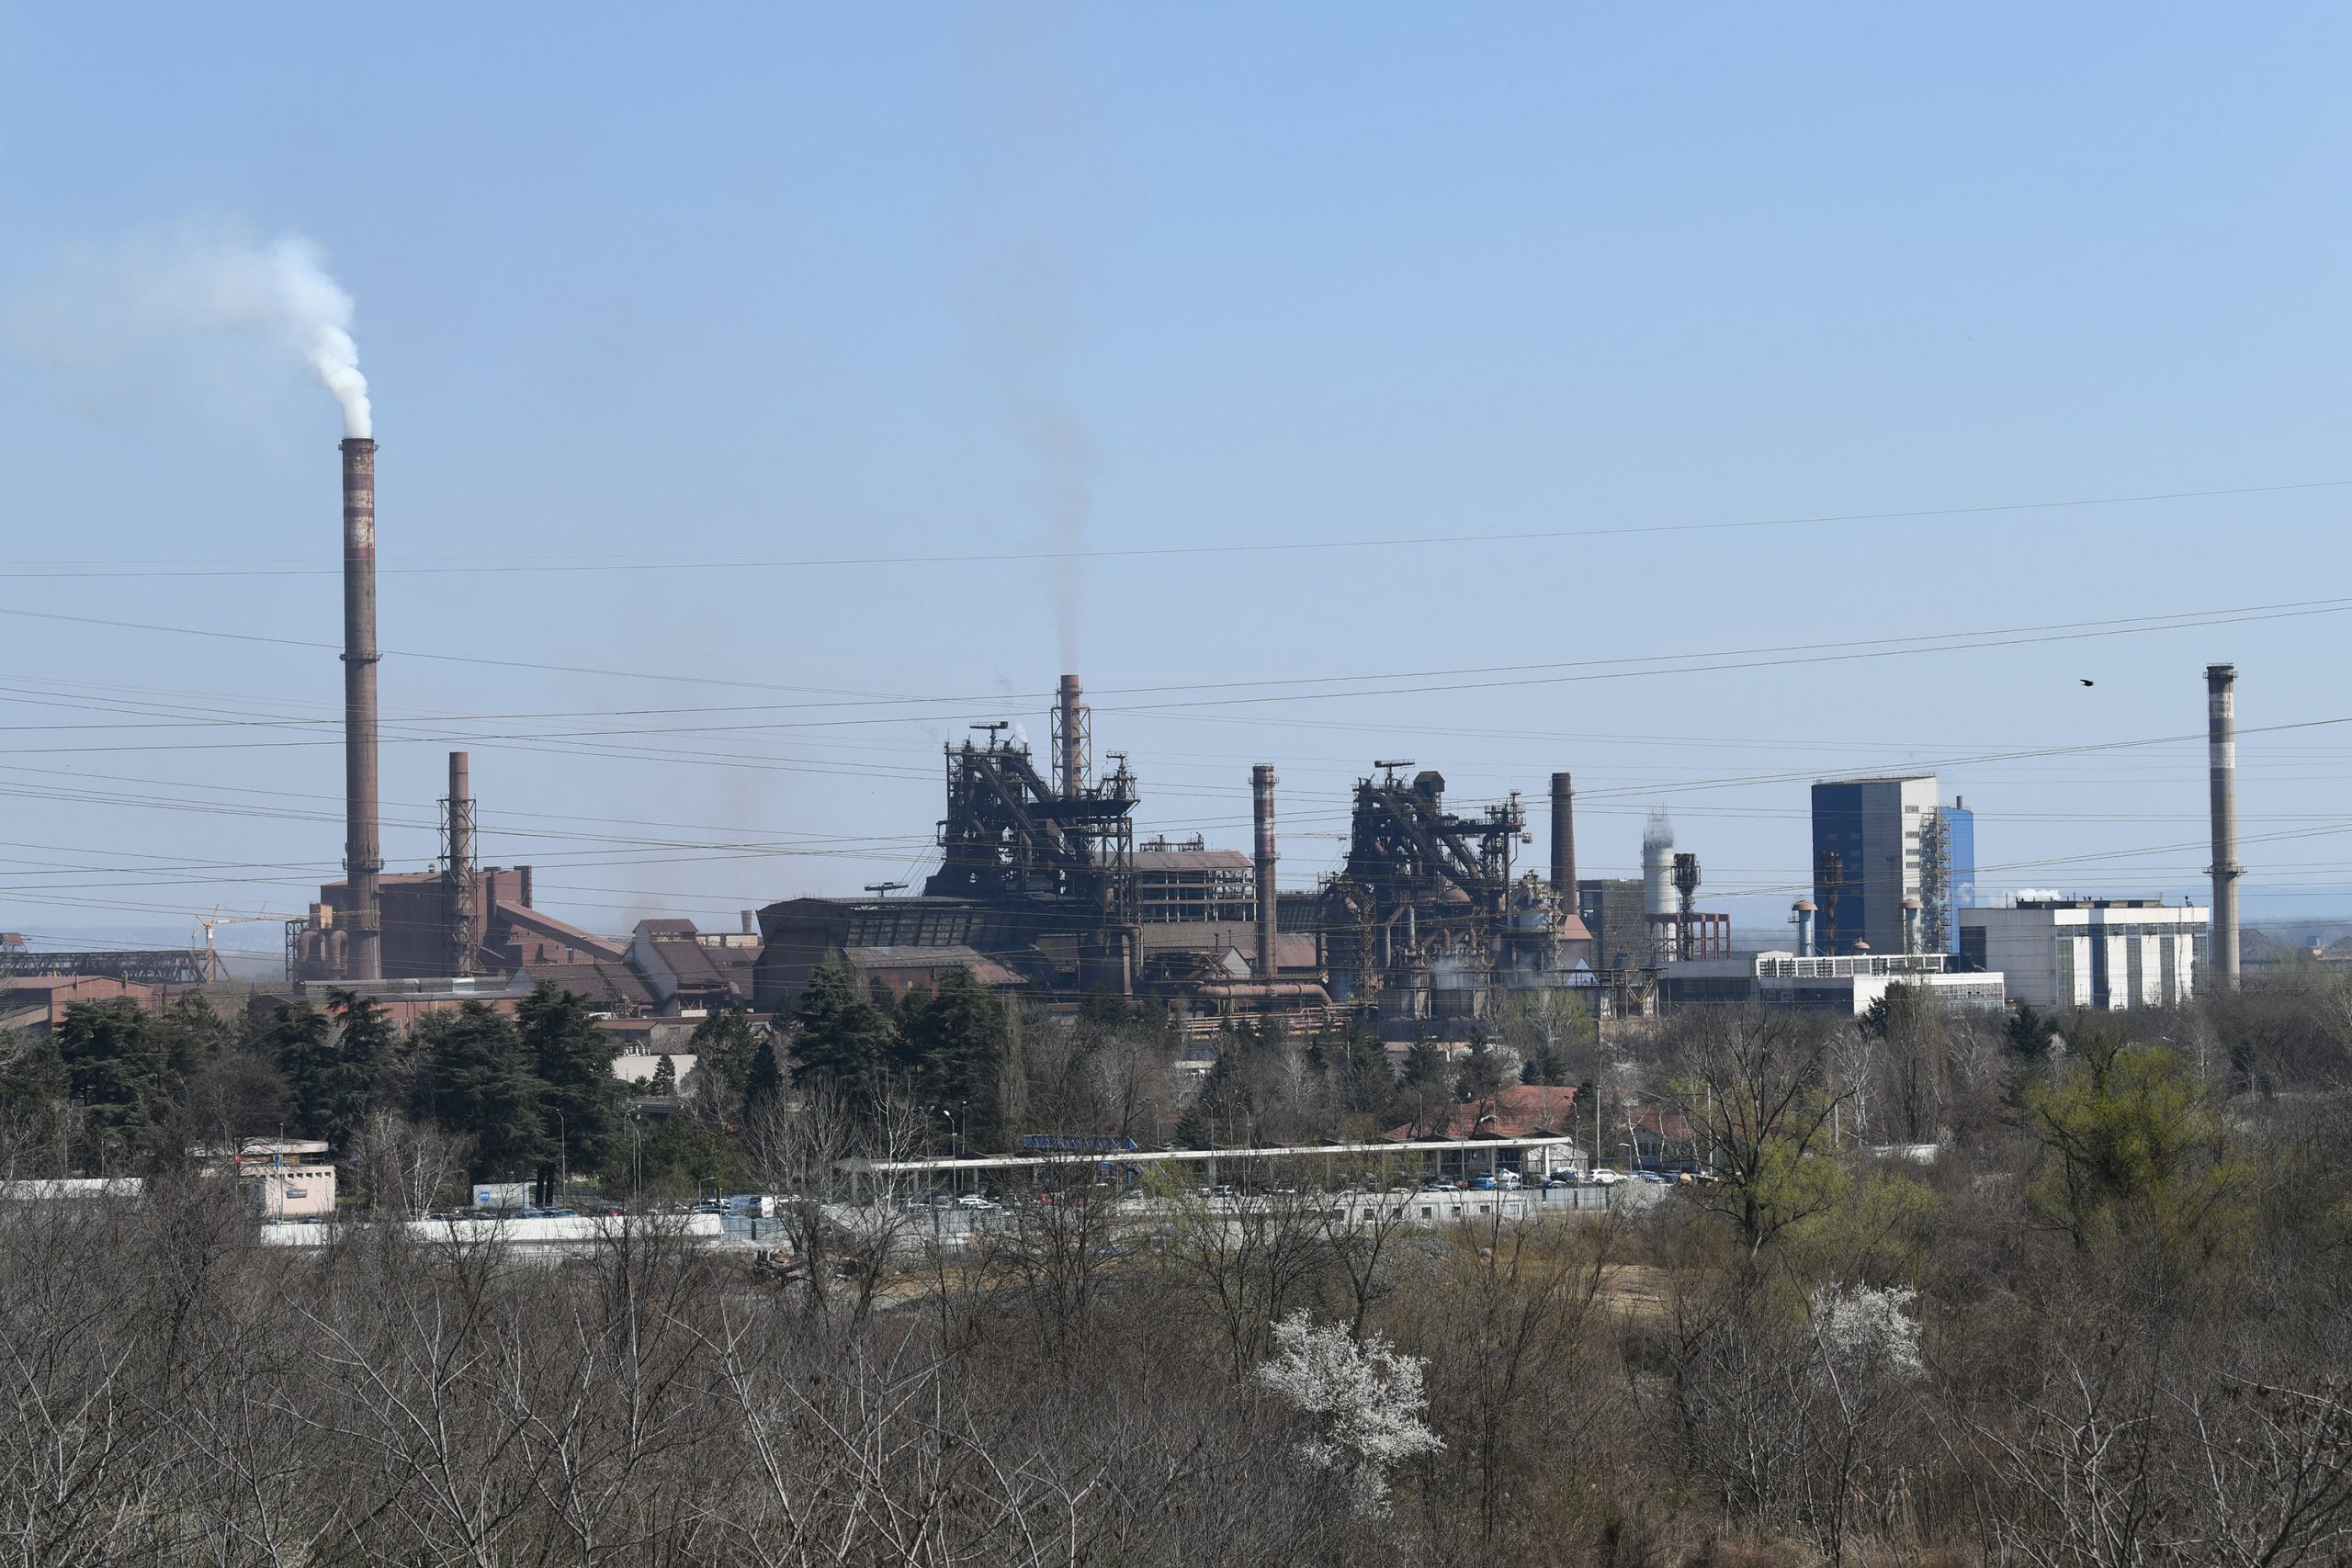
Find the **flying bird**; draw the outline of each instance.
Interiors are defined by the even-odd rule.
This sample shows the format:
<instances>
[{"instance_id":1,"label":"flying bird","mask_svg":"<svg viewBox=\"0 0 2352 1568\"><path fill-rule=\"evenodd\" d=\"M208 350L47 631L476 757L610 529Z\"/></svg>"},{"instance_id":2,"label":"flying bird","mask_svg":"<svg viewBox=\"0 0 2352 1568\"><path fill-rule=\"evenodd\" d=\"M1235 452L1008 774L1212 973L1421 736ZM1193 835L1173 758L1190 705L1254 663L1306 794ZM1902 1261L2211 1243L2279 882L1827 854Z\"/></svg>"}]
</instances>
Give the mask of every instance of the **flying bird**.
<instances>
[{"instance_id":1,"label":"flying bird","mask_svg":"<svg viewBox=\"0 0 2352 1568\"><path fill-rule=\"evenodd\" d=\"M2095 682L2087 678L2078 678L2081 685L2087 688L2095 685Z\"/></svg>"}]
</instances>

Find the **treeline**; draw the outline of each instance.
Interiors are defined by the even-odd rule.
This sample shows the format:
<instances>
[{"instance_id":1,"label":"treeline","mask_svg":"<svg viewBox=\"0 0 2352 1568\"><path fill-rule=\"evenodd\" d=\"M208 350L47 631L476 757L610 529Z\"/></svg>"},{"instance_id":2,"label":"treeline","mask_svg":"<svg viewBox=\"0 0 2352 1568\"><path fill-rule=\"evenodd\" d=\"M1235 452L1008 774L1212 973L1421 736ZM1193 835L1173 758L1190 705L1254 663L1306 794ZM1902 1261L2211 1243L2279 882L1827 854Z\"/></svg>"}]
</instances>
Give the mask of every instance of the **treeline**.
<instances>
[{"instance_id":1,"label":"treeline","mask_svg":"<svg viewBox=\"0 0 2352 1568\"><path fill-rule=\"evenodd\" d=\"M628 1096L611 1072L614 1045L576 996L543 985L508 1015L474 1002L399 1031L372 999L332 992L323 1009L303 1000L268 1003L226 1021L201 997L187 995L155 1011L123 998L73 1004L50 1035L0 1041L0 1114L10 1133L7 1164L19 1174L153 1175L179 1168L195 1150L255 1138L322 1139L346 1156L390 1126L441 1134L456 1155L453 1176L549 1182L559 1168L617 1170Z\"/></svg>"},{"instance_id":2,"label":"treeline","mask_svg":"<svg viewBox=\"0 0 2352 1568\"><path fill-rule=\"evenodd\" d=\"M1271 1195L1237 1210L1170 1180L1139 1203L1092 1188L1090 1162L1051 1171L968 1238L868 1180L862 1207L797 1205L783 1258L695 1250L651 1221L566 1264L523 1263L489 1243L410 1244L395 1227L346 1225L320 1248L266 1249L216 1182L164 1183L133 1204L0 1207L0 1336L15 1370L0 1397L0 1531L17 1560L50 1563L1289 1563L1631 1568L1801 1568L1818 1563L2319 1566L2352 1555L2352 1109L2324 1011L2303 1011L2291 1076L2232 1050L2234 1009L2313 1009L2324 987L2167 1015L1996 1019L1907 1014L1901 998L1866 1028L1823 1017L1693 1010L1629 1048L1621 1067L1691 1124L1713 1177L1599 1214L1419 1221L1422 1205L1341 1201L1238 1152L1222 1168ZM765 1098L740 1134L740 1157L820 1199L854 1122L849 1077ZM1094 1064L1070 1079L1099 1114L1146 1025L1104 1015L1056 1047ZM1932 1160L1867 1141L1925 1108L1945 1135ZM897 1075L922 1071L902 1022L852 1020ZM888 1129L908 1097L883 1088L861 1116ZM1029 1051L1025 1093L1061 1077Z\"/></svg>"}]
</instances>

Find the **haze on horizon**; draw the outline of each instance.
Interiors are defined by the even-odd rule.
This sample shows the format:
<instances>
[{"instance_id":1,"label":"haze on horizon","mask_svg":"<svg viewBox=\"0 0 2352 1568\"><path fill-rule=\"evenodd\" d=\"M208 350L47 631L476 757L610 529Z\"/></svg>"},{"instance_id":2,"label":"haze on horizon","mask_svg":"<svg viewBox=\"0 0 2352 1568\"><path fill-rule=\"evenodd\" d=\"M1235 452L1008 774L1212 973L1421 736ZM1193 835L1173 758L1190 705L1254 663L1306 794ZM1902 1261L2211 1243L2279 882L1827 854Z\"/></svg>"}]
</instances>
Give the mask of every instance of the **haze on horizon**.
<instances>
[{"instance_id":1,"label":"haze on horizon","mask_svg":"<svg viewBox=\"0 0 2352 1568\"><path fill-rule=\"evenodd\" d=\"M1008 718L1042 742L1054 677L1074 664L1095 703L1095 751L1130 754L1152 830L1246 843L1250 764L1279 769L1286 886L1337 861L1350 783L1380 757L1411 756L1471 800L1576 773L1584 874L1631 875L1653 806L1707 869L1702 902L1764 929L1806 877L1805 780L1930 767L1976 811L1982 886L2204 897L2203 665L2236 663L2249 920L2352 910L2338 809L2352 717L2331 676L2344 625L2348 217L2340 201L2352 17L2312 5L2234 14L1994 6L1956 20L1856 6L1700 16L1506 5L1463 23L1397 5L1142 13L973 5L654 22L643 11L306 13L248 6L141 19L0 7L0 443L9 563L0 588L1 928L43 933L300 910L340 865L336 406L277 343L165 310L140 282L194 234L311 242L351 299L379 440L388 868L426 864L446 750L471 750L485 863L537 864L540 904L598 930L921 877L941 795L940 743Z\"/></svg>"}]
</instances>

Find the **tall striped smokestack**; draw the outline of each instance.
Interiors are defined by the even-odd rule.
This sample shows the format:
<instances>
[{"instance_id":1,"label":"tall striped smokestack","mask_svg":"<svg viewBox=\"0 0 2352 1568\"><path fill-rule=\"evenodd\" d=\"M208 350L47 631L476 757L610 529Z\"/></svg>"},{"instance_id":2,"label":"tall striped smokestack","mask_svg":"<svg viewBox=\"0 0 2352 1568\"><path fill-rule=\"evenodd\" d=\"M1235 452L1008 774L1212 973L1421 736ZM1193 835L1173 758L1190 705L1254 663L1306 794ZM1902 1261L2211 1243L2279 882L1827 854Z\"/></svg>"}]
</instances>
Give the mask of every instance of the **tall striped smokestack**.
<instances>
[{"instance_id":1,"label":"tall striped smokestack","mask_svg":"<svg viewBox=\"0 0 2352 1568\"><path fill-rule=\"evenodd\" d=\"M1255 926L1257 975L1261 981L1277 978L1278 898L1276 890L1275 772L1270 763L1253 766L1254 873L1257 906Z\"/></svg>"},{"instance_id":2,"label":"tall striped smokestack","mask_svg":"<svg viewBox=\"0 0 2352 1568\"><path fill-rule=\"evenodd\" d=\"M447 969L452 976L474 974L479 926L476 908L475 810L470 790L469 753L456 750L448 754L448 795L446 803L447 868L445 877L447 928L444 934Z\"/></svg>"},{"instance_id":3,"label":"tall striped smokestack","mask_svg":"<svg viewBox=\"0 0 2352 1568\"><path fill-rule=\"evenodd\" d=\"M343 527L345 689L346 873L350 904L347 979L372 980L382 978L381 926L378 879L382 867L379 829L378 706L375 558L375 441L356 435L343 441Z\"/></svg>"},{"instance_id":4,"label":"tall striped smokestack","mask_svg":"<svg viewBox=\"0 0 2352 1568\"><path fill-rule=\"evenodd\" d=\"M2235 989L2240 979L2240 935L2237 883L2242 872L2237 863L2234 728L2234 665L2213 664L2206 671L2209 697L2209 754L2211 841L2211 965L2222 985Z\"/></svg>"},{"instance_id":5,"label":"tall striped smokestack","mask_svg":"<svg viewBox=\"0 0 2352 1568\"><path fill-rule=\"evenodd\" d=\"M1064 673L1060 678L1057 715L1060 794L1066 798L1074 798L1081 793L1084 785L1084 717L1080 680L1075 673Z\"/></svg>"},{"instance_id":6,"label":"tall striped smokestack","mask_svg":"<svg viewBox=\"0 0 2352 1568\"><path fill-rule=\"evenodd\" d=\"M1563 910L1573 915L1577 910L1577 899L1571 774L1562 772L1551 774L1551 839L1550 874L1555 897Z\"/></svg>"}]
</instances>

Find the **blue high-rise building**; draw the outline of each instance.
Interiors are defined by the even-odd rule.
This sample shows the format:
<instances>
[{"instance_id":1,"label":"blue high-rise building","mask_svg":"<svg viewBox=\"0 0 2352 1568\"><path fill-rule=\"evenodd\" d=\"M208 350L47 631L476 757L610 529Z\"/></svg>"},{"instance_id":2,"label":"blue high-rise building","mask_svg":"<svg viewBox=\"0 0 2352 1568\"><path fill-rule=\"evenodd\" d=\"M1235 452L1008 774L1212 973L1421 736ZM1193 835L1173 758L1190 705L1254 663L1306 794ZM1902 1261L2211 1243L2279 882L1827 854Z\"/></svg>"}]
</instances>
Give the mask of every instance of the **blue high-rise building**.
<instances>
[{"instance_id":1,"label":"blue high-rise building","mask_svg":"<svg viewBox=\"0 0 2352 1568\"><path fill-rule=\"evenodd\" d=\"M1943 929L1935 943L1947 953L1958 953L1959 910L1977 908L1976 859L1973 812L1964 807L1964 797L1956 795L1952 806L1937 807L1942 829L1946 881L1942 909Z\"/></svg>"},{"instance_id":2,"label":"blue high-rise building","mask_svg":"<svg viewBox=\"0 0 2352 1568\"><path fill-rule=\"evenodd\" d=\"M1921 844L1924 821L1939 813L1939 784L1934 775L1822 782L1812 787L1815 892L1821 951L1833 954L1903 953L1905 900L1921 897ZM1923 934L1923 942L1932 945L1936 938Z\"/></svg>"}]
</instances>

